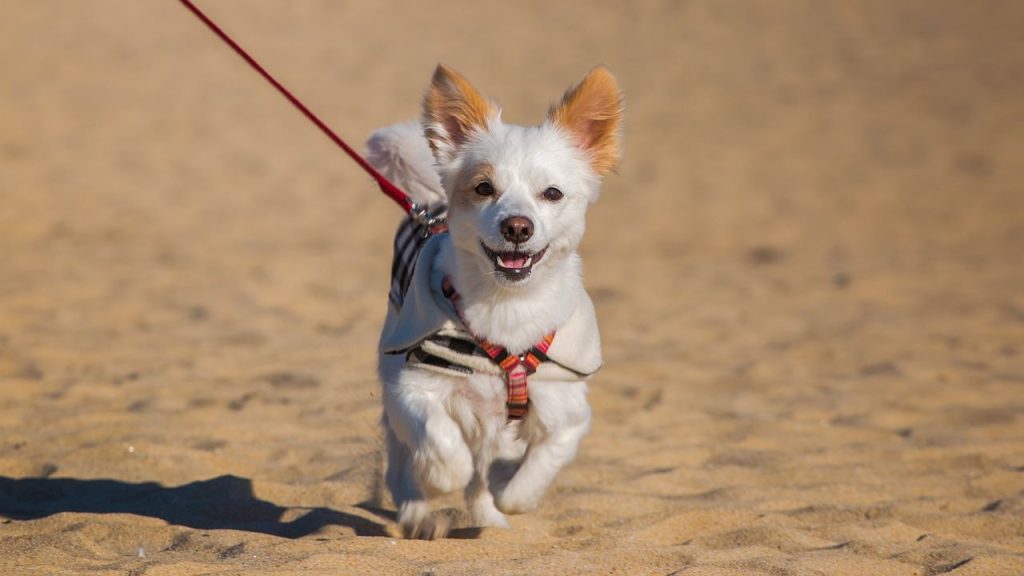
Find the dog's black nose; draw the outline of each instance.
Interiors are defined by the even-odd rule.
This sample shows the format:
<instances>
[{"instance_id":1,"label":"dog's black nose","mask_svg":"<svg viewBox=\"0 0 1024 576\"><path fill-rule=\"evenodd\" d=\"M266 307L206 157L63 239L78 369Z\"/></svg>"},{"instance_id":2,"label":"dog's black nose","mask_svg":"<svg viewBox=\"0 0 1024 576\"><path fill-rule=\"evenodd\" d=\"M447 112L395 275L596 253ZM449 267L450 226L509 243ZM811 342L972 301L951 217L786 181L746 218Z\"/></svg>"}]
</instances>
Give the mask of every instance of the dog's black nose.
<instances>
[{"instance_id":1,"label":"dog's black nose","mask_svg":"<svg viewBox=\"0 0 1024 576\"><path fill-rule=\"evenodd\" d=\"M509 241L518 244L526 242L532 237L534 229L532 221L526 217L520 216L513 216L502 221L501 226L501 231L504 238Z\"/></svg>"}]
</instances>

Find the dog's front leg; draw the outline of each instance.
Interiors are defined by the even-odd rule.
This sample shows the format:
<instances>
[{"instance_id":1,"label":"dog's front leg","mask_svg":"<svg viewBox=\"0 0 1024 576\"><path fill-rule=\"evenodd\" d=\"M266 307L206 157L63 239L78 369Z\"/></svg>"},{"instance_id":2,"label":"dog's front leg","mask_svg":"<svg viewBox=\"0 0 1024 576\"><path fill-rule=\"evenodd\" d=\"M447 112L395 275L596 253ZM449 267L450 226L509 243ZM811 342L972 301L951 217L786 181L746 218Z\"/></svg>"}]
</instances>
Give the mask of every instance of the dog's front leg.
<instances>
[{"instance_id":1,"label":"dog's front leg","mask_svg":"<svg viewBox=\"0 0 1024 576\"><path fill-rule=\"evenodd\" d=\"M505 513L516 514L535 509L543 495L558 473L575 455L580 441L589 429L590 409L586 399L586 382L539 382L531 385L531 403L530 414L524 424L529 444L525 457L510 479L504 481L500 463L492 467L492 487L497 508Z\"/></svg>"},{"instance_id":2,"label":"dog's front leg","mask_svg":"<svg viewBox=\"0 0 1024 576\"><path fill-rule=\"evenodd\" d=\"M444 408L444 402L451 388L445 377L414 369L402 369L392 378L383 378L385 422L388 429L388 485L399 511L399 522L408 537L432 538L441 537L446 530L431 513L427 498L465 488L473 474L472 456L459 428Z\"/></svg>"},{"instance_id":3,"label":"dog's front leg","mask_svg":"<svg viewBox=\"0 0 1024 576\"><path fill-rule=\"evenodd\" d=\"M412 454L408 446L399 440L385 415L384 420L386 432L388 462L386 474L386 483L398 510L398 522L406 538L431 539L442 537L446 531L446 526L436 521L433 517L430 505L419 486L414 474Z\"/></svg>"}]
</instances>

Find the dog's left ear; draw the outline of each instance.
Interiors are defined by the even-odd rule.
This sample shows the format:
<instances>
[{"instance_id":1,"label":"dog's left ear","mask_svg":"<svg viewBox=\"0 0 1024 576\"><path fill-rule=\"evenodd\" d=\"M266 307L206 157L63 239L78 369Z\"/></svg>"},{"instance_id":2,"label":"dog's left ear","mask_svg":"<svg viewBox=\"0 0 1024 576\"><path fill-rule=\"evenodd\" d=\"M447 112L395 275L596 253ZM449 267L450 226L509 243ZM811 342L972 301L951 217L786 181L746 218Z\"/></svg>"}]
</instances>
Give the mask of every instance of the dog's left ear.
<instances>
[{"instance_id":1,"label":"dog's left ear","mask_svg":"<svg viewBox=\"0 0 1024 576\"><path fill-rule=\"evenodd\" d=\"M623 115L623 99L616 80L606 68L599 66L593 70L578 84L567 91L559 104L549 109L548 120L569 131L577 140L579 146L586 154L595 172L602 176L615 169L620 158L621 127Z\"/></svg>"},{"instance_id":2,"label":"dog's left ear","mask_svg":"<svg viewBox=\"0 0 1024 576\"><path fill-rule=\"evenodd\" d=\"M426 136L436 159L441 163L452 159L461 145L476 131L485 130L492 119L497 119L499 110L472 86L464 77L450 67L440 64L435 71L431 85L423 100L423 123Z\"/></svg>"}]
</instances>

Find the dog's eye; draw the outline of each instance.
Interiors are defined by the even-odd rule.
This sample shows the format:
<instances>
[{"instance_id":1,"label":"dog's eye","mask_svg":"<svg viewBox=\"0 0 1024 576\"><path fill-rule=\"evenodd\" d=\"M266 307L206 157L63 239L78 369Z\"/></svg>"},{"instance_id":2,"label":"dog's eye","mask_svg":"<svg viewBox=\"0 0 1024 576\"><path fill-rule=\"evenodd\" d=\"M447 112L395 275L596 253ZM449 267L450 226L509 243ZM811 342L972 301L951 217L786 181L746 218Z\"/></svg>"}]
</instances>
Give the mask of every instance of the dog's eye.
<instances>
[{"instance_id":1,"label":"dog's eye","mask_svg":"<svg viewBox=\"0 0 1024 576\"><path fill-rule=\"evenodd\" d=\"M494 187L488 182L484 181L476 186L475 191L478 195L483 196L492 196L495 192Z\"/></svg>"},{"instance_id":2,"label":"dog's eye","mask_svg":"<svg viewBox=\"0 0 1024 576\"><path fill-rule=\"evenodd\" d=\"M547 200L552 202L556 202L562 199L564 195L560 190L554 187L548 187L543 193L543 197Z\"/></svg>"}]
</instances>

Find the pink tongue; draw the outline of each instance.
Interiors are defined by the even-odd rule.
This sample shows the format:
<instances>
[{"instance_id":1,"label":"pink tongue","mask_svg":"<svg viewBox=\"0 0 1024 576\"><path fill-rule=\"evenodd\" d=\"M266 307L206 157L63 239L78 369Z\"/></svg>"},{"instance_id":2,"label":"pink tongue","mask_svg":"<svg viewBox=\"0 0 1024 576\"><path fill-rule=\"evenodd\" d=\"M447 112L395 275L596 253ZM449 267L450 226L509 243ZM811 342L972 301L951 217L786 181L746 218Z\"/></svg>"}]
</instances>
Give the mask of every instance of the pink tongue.
<instances>
[{"instance_id":1,"label":"pink tongue","mask_svg":"<svg viewBox=\"0 0 1024 576\"><path fill-rule=\"evenodd\" d=\"M527 257L509 258L500 257L502 267L516 269L525 267L528 259Z\"/></svg>"}]
</instances>

